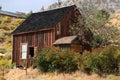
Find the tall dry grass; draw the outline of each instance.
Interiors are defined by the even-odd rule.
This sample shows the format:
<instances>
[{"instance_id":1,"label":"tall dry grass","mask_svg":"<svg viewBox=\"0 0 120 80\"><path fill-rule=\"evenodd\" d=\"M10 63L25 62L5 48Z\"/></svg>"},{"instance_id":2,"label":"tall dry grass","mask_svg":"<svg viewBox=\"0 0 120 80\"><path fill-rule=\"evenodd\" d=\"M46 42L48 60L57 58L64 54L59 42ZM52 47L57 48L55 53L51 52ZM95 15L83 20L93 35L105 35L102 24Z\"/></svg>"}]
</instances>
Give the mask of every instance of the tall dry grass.
<instances>
[{"instance_id":1,"label":"tall dry grass","mask_svg":"<svg viewBox=\"0 0 120 80\"><path fill-rule=\"evenodd\" d=\"M98 75L93 73L92 75L88 75L79 71L74 72L70 74L64 73L62 73L58 74L54 72L50 73L42 73L40 72L36 69L29 68L27 71L28 71L28 72L27 76L25 70L18 69L14 69L10 70L10 72L5 75L5 79L8 80L119 80L120 78L120 76L110 75L105 76L101 77Z\"/></svg>"}]
</instances>

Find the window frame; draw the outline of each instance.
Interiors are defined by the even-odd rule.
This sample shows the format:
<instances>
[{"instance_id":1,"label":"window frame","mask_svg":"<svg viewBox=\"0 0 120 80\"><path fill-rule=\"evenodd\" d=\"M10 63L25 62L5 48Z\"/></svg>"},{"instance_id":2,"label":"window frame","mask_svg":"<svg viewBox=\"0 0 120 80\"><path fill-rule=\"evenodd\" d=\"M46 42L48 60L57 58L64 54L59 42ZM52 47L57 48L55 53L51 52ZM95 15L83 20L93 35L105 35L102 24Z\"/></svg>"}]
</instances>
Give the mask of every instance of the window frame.
<instances>
[{"instance_id":1,"label":"window frame","mask_svg":"<svg viewBox=\"0 0 120 80\"><path fill-rule=\"evenodd\" d=\"M27 43L22 43L21 48L21 59L27 59L27 55L28 47ZM23 49L24 46L26 49Z\"/></svg>"}]
</instances>

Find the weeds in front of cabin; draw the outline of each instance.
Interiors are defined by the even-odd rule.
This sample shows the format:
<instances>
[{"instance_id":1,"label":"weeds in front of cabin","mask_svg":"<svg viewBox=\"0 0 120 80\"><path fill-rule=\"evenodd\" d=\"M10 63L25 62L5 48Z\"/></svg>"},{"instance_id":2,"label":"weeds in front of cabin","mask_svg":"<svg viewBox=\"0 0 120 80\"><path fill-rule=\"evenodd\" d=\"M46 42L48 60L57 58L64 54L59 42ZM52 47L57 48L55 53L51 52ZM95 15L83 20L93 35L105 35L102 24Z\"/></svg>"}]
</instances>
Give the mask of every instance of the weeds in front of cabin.
<instances>
[{"instance_id":1,"label":"weeds in front of cabin","mask_svg":"<svg viewBox=\"0 0 120 80\"><path fill-rule=\"evenodd\" d=\"M8 71L13 65L11 59L11 54L8 54L4 56L0 56L0 80L6 80L4 79L4 75L7 71L8 73Z\"/></svg>"},{"instance_id":2,"label":"weeds in front of cabin","mask_svg":"<svg viewBox=\"0 0 120 80\"><path fill-rule=\"evenodd\" d=\"M85 52L82 57L83 64L81 64L82 69L80 70L83 70L85 72L90 73L94 72L101 75L104 73L105 74L117 74L119 73L119 69L120 65L119 67L120 61L120 51L119 47L107 47L103 49L103 48L96 49L91 52Z\"/></svg>"},{"instance_id":3,"label":"weeds in front of cabin","mask_svg":"<svg viewBox=\"0 0 120 80\"><path fill-rule=\"evenodd\" d=\"M73 52L69 51L62 50L54 48L46 48L42 50L37 52L37 56L35 60L35 64L40 71L45 72L65 72L69 73L73 72L77 70L79 70L88 74L95 73L100 74L98 75L107 74L117 74L119 73L120 63L120 50L118 46L108 46L110 47L102 48L95 49L91 52L86 51L82 54L84 55L81 55L78 53Z\"/></svg>"},{"instance_id":4,"label":"weeds in front of cabin","mask_svg":"<svg viewBox=\"0 0 120 80\"><path fill-rule=\"evenodd\" d=\"M76 53L70 51L62 50L54 48L46 48L41 51L38 51L37 54L37 56L35 60L35 64L37 67L39 69L43 72L69 72L67 73L78 70L77 63L76 59L77 60L79 60L75 58L79 58L80 55Z\"/></svg>"}]
</instances>

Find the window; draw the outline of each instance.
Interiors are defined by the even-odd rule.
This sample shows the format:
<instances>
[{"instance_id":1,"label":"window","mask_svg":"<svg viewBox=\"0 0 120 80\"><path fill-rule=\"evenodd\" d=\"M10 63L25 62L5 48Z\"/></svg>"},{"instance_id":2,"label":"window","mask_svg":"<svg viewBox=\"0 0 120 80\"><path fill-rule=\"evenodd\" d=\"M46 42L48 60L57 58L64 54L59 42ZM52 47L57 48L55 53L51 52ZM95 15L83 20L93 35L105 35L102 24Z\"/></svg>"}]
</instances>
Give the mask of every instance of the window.
<instances>
[{"instance_id":1,"label":"window","mask_svg":"<svg viewBox=\"0 0 120 80\"><path fill-rule=\"evenodd\" d=\"M27 44L25 43L23 44L22 45L22 59L26 59L27 57Z\"/></svg>"},{"instance_id":2,"label":"window","mask_svg":"<svg viewBox=\"0 0 120 80\"><path fill-rule=\"evenodd\" d=\"M66 50L70 50L70 45L60 45L61 49Z\"/></svg>"}]
</instances>

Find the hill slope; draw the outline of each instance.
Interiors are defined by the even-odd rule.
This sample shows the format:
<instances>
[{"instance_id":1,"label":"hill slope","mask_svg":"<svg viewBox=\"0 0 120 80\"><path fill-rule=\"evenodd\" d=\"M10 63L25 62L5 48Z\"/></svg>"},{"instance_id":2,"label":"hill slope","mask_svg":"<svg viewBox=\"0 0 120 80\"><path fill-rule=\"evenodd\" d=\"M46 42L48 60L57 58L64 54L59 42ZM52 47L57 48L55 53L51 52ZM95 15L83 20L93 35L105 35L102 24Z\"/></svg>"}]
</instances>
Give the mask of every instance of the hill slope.
<instances>
[{"instance_id":1,"label":"hill slope","mask_svg":"<svg viewBox=\"0 0 120 80\"><path fill-rule=\"evenodd\" d=\"M5 16L7 17L0 16L0 53L11 53L12 49L12 37L11 33L23 20L24 19L16 18L9 17Z\"/></svg>"},{"instance_id":2,"label":"hill slope","mask_svg":"<svg viewBox=\"0 0 120 80\"><path fill-rule=\"evenodd\" d=\"M120 11L120 0L65 0L60 2L61 4L61 6L66 6L75 4L80 8L84 6L87 7L94 9L99 9L97 10L103 9L109 12L113 12L111 13ZM59 7L58 4L59 3L56 3L52 4L50 7L49 5L49 9L53 9L54 8Z\"/></svg>"}]
</instances>

